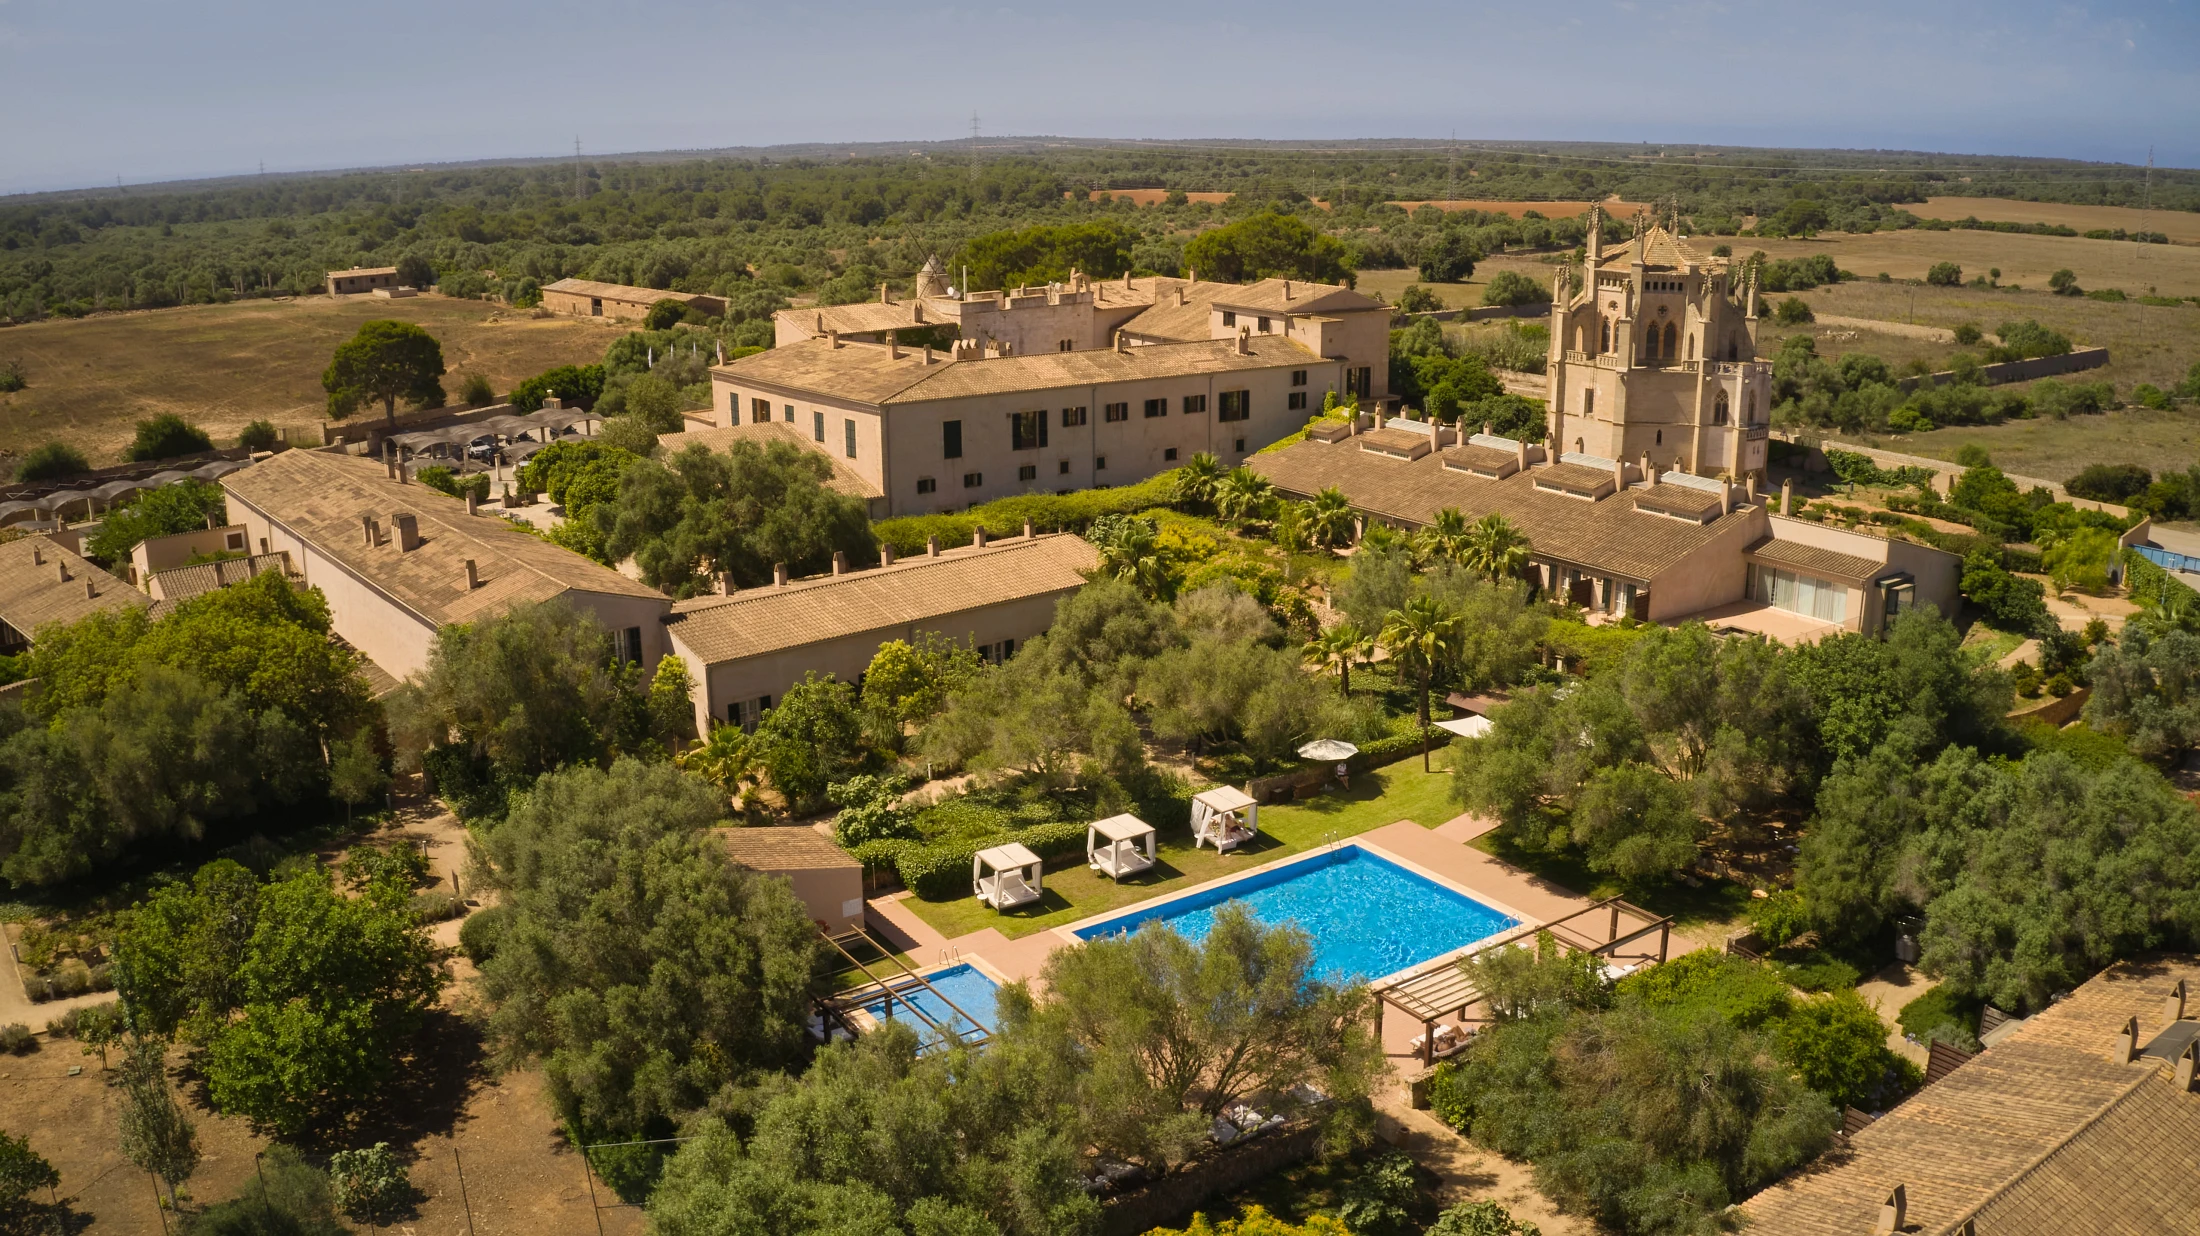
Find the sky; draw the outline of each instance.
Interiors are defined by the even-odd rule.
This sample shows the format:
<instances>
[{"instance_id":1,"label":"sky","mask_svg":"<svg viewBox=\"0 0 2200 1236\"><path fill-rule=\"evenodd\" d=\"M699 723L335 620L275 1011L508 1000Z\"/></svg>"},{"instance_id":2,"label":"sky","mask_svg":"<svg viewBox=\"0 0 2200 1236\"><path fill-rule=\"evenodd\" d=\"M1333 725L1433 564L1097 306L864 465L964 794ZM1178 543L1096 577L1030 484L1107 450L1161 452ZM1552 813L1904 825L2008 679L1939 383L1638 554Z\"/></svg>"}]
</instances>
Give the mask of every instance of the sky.
<instances>
[{"instance_id":1,"label":"sky","mask_svg":"<svg viewBox=\"0 0 2200 1236\"><path fill-rule=\"evenodd\" d=\"M2023 0L1816 0L1810 3L1612 0L1492 5L1454 0L1264 0L1223 5L1145 0L979 6L803 0L762 5L655 0L375 0L0 0L0 194L235 174L566 155L713 147L968 138L973 111L983 134L1132 138L1571 140L1899 149L2080 158L2200 166L2200 0L2146 0L2093 6Z\"/></svg>"}]
</instances>

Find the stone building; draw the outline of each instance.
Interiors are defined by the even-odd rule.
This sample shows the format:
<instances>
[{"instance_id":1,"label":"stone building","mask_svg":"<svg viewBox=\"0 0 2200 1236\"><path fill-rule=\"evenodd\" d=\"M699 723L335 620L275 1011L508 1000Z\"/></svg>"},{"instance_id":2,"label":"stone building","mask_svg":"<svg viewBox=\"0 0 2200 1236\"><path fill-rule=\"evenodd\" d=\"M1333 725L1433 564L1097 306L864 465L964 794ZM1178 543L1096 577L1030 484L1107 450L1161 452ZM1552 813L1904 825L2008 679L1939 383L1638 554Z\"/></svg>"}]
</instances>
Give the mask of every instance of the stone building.
<instances>
[{"instance_id":1,"label":"stone building","mask_svg":"<svg viewBox=\"0 0 2200 1236\"><path fill-rule=\"evenodd\" d=\"M396 267L372 268L353 267L347 270L326 272L327 294L333 296L371 293L377 290L396 289L399 285Z\"/></svg>"},{"instance_id":2,"label":"stone building","mask_svg":"<svg viewBox=\"0 0 2200 1236\"><path fill-rule=\"evenodd\" d=\"M726 309L725 298L701 294L635 287L568 277L541 288L543 306L553 312L575 316L603 318L624 321L640 321L659 301L672 300L693 307L707 316L722 316Z\"/></svg>"},{"instance_id":3,"label":"stone building","mask_svg":"<svg viewBox=\"0 0 2200 1236\"><path fill-rule=\"evenodd\" d=\"M1758 309L1754 275L1724 259L1702 256L1666 226L1639 219L1632 239L1607 252L1600 239L1601 208L1592 208L1584 264L1561 281L1552 307L1548 397L1550 436L1560 451L1630 461L1647 455L1655 466L1697 475L1739 477L1764 472L1767 456L1771 397L1771 365L1757 358Z\"/></svg>"}]
</instances>

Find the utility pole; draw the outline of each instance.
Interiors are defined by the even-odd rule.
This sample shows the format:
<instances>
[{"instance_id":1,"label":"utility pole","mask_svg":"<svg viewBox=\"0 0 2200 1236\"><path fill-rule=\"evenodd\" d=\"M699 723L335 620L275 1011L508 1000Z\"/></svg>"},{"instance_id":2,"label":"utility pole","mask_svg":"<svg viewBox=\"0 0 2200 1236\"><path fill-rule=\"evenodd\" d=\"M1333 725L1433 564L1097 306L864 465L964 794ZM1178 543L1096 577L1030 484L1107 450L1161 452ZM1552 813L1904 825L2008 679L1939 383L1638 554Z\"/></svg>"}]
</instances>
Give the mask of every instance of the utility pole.
<instances>
[{"instance_id":1,"label":"utility pole","mask_svg":"<svg viewBox=\"0 0 2200 1236\"><path fill-rule=\"evenodd\" d=\"M580 140L577 135L574 142L575 150L575 179L576 201L584 196L584 189L583 174L581 162L581 145Z\"/></svg>"},{"instance_id":2,"label":"utility pole","mask_svg":"<svg viewBox=\"0 0 2200 1236\"><path fill-rule=\"evenodd\" d=\"M980 147L979 142L980 126L979 115L974 109L971 119L970 175L972 183L976 185L980 175Z\"/></svg>"}]
</instances>

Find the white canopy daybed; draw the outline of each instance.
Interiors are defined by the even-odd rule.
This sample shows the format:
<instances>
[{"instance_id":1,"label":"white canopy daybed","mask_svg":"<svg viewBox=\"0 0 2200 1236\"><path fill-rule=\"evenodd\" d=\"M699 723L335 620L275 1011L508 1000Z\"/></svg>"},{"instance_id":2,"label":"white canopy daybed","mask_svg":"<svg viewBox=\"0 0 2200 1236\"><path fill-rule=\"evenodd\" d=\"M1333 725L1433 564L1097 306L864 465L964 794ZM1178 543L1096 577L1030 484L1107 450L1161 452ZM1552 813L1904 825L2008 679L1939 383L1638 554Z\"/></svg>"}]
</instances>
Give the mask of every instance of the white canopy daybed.
<instances>
[{"instance_id":1,"label":"white canopy daybed","mask_svg":"<svg viewBox=\"0 0 2200 1236\"><path fill-rule=\"evenodd\" d=\"M1023 844L1012 842L978 852L973 858L973 888L977 898L998 911L1036 902L1042 897L1042 860Z\"/></svg>"},{"instance_id":2,"label":"white canopy daybed","mask_svg":"<svg viewBox=\"0 0 2200 1236\"><path fill-rule=\"evenodd\" d=\"M1195 849L1204 843L1213 843L1220 854L1251 841L1258 833L1258 802L1248 794L1234 787L1223 785L1193 795L1191 807Z\"/></svg>"},{"instance_id":3,"label":"white canopy daybed","mask_svg":"<svg viewBox=\"0 0 2200 1236\"><path fill-rule=\"evenodd\" d=\"M1088 825L1087 836L1088 867L1116 879L1151 869L1156 861L1156 833L1154 828L1131 814L1120 814Z\"/></svg>"}]
</instances>

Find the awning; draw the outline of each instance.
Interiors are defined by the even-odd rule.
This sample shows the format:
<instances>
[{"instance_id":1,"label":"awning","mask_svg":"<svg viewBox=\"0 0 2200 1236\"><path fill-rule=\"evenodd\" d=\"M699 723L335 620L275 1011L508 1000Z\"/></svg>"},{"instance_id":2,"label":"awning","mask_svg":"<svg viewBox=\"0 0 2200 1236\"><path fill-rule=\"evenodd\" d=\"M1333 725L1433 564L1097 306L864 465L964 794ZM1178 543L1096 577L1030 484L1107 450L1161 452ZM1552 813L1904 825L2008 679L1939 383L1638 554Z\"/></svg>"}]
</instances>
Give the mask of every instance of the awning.
<instances>
[{"instance_id":1,"label":"awning","mask_svg":"<svg viewBox=\"0 0 2200 1236\"><path fill-rule=\"evenodd\" d=\"M1477 738L1487 734L1494 728L1488 718L1476 714L1461 718L1435 722L1435 728L1466 738Z\"/></svg>"}]
</instances>

